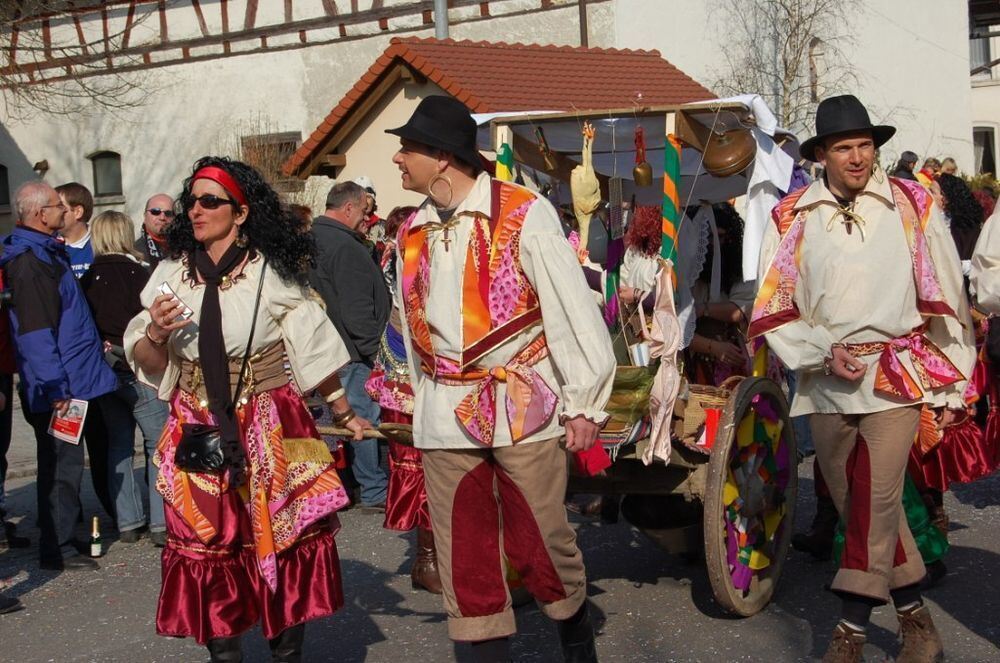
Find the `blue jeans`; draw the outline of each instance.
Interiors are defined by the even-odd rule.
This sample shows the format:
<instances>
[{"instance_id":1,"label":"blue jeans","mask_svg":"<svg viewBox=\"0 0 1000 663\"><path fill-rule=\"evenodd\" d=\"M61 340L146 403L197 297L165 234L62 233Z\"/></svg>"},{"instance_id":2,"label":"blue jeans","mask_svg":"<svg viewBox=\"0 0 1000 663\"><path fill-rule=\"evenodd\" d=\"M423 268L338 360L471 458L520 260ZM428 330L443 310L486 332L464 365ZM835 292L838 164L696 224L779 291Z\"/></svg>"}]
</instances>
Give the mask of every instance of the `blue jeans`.
<instances>
[{"instance_id":1,"label":"blue jeans","mask_svg":"<svg viewBox=\"0 0 1000 663\"><path fill-rule=\"evenodd\" d=\"M378 441L374 439L365 439L350 443L353 452L352 471L361 488L361 505L374 505L385 502L387 491L388 479L387 475L380 466ZM338 375L346 392L346 397L350 405L357 415L365 418L373 425L379 424L380 408L369 396L364 387L371 371L370 367L360 362L351 362L338 371Z\"/></svg>"},{"instance_id":2,"label":"blue jeans","mask_svg":"<svg viewBox=\"0 0 1000 663\"><path fill-rule=\"evenodd\" d=\"M137 423L143 435L146 462L146 475L149 498L149 526L151 531L165 531L163 499L155 489L157 469L151 460L170 411L167 403L158 399L155 390L137 381L131 372L118 370L120 388L114 392L100 399L101 409L107 424L109 441L108 459L111 472L109 476L110 489L114 497L120 532L138 528L146 523L141 496L141 488L134 479L133 464L135 427Z\"/></svg>"}]
</instances>

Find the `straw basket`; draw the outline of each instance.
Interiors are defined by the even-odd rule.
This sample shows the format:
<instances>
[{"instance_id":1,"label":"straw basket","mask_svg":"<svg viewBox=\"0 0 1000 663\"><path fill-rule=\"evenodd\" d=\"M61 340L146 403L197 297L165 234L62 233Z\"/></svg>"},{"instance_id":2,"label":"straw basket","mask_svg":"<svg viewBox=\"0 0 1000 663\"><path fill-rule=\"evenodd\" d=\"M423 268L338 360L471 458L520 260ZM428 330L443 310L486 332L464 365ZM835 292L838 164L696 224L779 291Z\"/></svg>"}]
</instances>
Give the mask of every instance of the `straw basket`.
<instances>
[{"instance_id":1,"label":"straw basket","mask_svg":"<svg viewBox=\"0 0 1000 663\"><path fill-rule=\"evenodd\" d=\"M731 395L743 380L745 376L731 376L725 380L718 386L692 384L688 385L689 396L684 409L680 435L681 439L689 439L698 435L707 418L706 410L711 409L720 410L724 408Z\"/></svg>"}]
</instances>

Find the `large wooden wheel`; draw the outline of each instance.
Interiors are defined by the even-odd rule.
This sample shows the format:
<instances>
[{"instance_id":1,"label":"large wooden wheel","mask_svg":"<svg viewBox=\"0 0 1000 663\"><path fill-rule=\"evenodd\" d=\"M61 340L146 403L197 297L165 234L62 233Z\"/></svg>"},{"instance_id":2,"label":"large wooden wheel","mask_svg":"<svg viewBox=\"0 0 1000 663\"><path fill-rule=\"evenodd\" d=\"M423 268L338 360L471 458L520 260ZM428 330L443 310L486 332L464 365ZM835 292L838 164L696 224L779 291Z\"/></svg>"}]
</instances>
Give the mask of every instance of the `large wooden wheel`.
<instances>
[{"instance_id":1,"label":"large wooden wheel","mask_svg":"<svg viewBox=\"0 0 1000 663\"><path fill-rule=\"evenodd\" d=\"M797 490L797 454L786 400L778 385L765 378L747 378L735 390L725 406L710 457L704 504L704 536L706 560L710 582L717 602L727 611L740 616L751 616L766 606L775 591L792 533Z\"/></svg>"}]
</instances>

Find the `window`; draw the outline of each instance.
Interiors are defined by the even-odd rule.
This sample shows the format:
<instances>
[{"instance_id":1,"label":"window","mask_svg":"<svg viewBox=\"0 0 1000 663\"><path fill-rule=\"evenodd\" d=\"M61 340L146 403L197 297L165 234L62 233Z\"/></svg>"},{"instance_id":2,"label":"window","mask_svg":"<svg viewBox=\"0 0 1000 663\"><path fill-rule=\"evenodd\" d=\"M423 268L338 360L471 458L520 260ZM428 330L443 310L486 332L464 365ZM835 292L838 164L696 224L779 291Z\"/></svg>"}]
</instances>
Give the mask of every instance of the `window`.
<instances>
[{"instance_id":1,"label":"window","mask_svg":"<svg viewBox=\"0 0 1000 663\"><path fill-rule=\"evenodd\" d=\"M300 192L304 190L304 181L294 177L288 177L283 174L281 169L286 160L295 152L301 141L301 132L284 132L245 136L241 138L242 159L260 172L276 191L283 193Z\"/></svg>"},{"instance_id":2,"label":"window","mask_svg":"<svg viewBox=\"0 0 1000 663\"><path fill-rule=\"evenodd\" d=\"M972 76L973 80L988 80L992 78L992 72L991 68L979 69L981 67L986 67L991 61L990 38L978 38L976 39L970 39L970 67L973 72Z\"/></svg>"},{"instance_id":3,"label":"window","mask_svg":"<svg viewBox=\"0 0 1000 663\"><path fill-rule=\"evenodd\" d=\"M111 151L101 151L90 156L93 166L94 198L113 196L119 196L123 195L121 171L121 158L119 154Z\"/></svg>"},{"instance_id":4,"label":"window","mask_svg":"<svg viewBox=\"0 0 1000 663\"><path fill-rule=\"evenodd\" d=\"M0 210L4 210L9 211L11 201L8 176L8 169L4 166L0 164Z\"/></svg>"},{"instance_id":5,"label":"window","mask_svg":"<svg viewBox=\"0 0 1000 663\"><path fill-rule=\"evenodd\" d=\"M825 94L821 88L820 79L826 74L825 60L824 43L819 37L814 37L810 40L808 57L809 71L809 77L810 99L813 103L818 103Z\"/></svg>"},{"instance_id":6,"label":"window","mask_svg":"<svg viewBox=\"0 0 1000 663\"><path fill-rule=\"evenodd\" d=\"M975 173L989 173L996 174L996 133L994 128L990 127L974 127L973 133L975 168Z\"/></svg>"}]
</instances>

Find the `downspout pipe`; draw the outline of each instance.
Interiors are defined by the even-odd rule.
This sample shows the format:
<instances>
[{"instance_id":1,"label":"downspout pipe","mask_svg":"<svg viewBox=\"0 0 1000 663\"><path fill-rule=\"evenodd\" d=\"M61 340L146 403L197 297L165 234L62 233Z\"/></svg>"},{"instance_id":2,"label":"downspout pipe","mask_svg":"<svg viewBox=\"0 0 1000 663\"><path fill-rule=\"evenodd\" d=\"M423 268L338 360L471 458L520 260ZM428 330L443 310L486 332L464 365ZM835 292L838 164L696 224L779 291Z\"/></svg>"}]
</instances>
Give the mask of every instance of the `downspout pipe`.
<instances>
[{"instance_id":1,"label":"downspout pipe","mask_svg":"<svg viewBox=\"0 0 1000 663\"><path fill-rule=\"evenodd\" d=\"M447 39L449 36L449 26L447 0L434 0L434 6L433 11L434 15L435 35L436 39Z\"/></svg>"}]
</instances>

